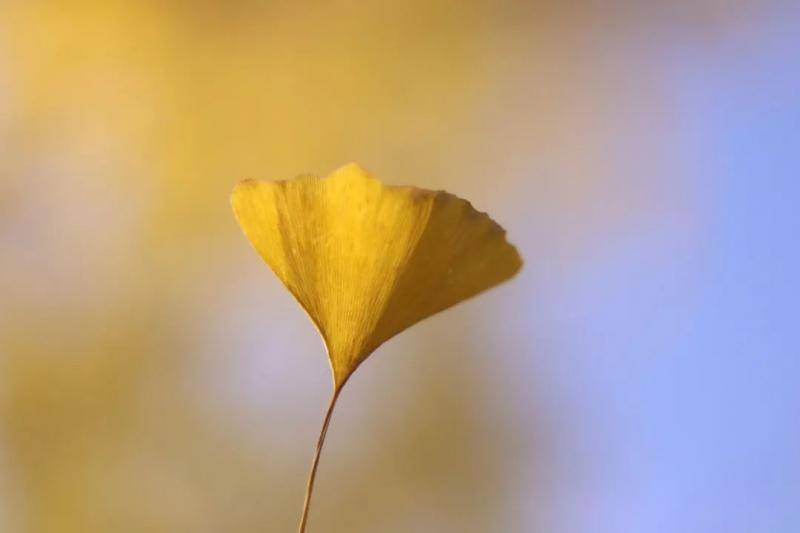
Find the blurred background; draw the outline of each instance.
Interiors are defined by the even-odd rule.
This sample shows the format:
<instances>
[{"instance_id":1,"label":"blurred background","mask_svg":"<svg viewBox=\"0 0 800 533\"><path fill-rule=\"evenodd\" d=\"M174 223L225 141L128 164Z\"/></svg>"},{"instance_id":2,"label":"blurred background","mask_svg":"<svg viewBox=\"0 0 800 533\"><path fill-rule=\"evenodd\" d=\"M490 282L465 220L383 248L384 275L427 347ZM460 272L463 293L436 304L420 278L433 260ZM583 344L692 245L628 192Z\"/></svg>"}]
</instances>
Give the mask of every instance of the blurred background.
<instances>
[{"instance_id":1,"label":"blurred background","mask_svg":"<svg viewBox=\"0 0 800 533\"><path fill-rule=\"evenodd\" d=\"M800 337L797 320L800 216L800 4L793 1L486 1L324 2L112 0L58 2L0 1L0 531L13 533L266 532L295 531L309 463L331 386L323 347L311 323L253 251L229 212L228 193L242 178L285 179L300 173L325 174L352 160L389 183L446 189L470 200L505 226L527 263L510 283L413 327L381 348L357 373L340 400L321 465L310 532L582 532L792 533L800 530Z\"/></svg>"}]
</instances>

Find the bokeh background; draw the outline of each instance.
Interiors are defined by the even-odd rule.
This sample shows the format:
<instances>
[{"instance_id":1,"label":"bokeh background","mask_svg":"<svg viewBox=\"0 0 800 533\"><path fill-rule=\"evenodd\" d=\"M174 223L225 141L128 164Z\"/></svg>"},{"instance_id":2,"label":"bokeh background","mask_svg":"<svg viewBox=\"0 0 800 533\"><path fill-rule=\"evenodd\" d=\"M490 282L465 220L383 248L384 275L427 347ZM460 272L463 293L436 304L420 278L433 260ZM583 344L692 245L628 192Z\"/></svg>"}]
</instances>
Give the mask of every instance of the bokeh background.
<instances>
[{"instance_id":1,"label":"bokeh background","mask_svg":"<svg viewBox=\"0 0 800 533\"><path fill-rule=\"evenodd\" d=\"M381 348L348 384L333 423L319 475L311 532L584 532L789 533L800 531L800 342L798 319L800 153L800 4L793 2L711 0L302 2L149 0L68 1L0 1L0 531L13 533L276 532L295 530L312 449L330 391L329 369L315 329L246 242L229 211L228 194L239 178L281 179L308 172L322 175L355 160L387 182L446 189L469 199L503 224L527 261L515 280L416 326Z\"/></svg>"}]
</instances>

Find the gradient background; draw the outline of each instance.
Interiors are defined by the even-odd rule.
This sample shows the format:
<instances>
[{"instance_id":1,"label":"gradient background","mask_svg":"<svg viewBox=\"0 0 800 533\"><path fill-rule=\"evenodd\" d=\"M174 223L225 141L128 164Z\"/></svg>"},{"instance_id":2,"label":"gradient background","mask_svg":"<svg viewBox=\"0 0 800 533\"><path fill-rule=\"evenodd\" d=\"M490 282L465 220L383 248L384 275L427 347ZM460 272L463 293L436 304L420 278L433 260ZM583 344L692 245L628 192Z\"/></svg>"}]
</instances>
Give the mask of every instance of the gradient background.
<instances>
[{"instance_id":1,"label":"gradient background","mask_svg":"<svg viewBox=\"0 0 800 533\"><path fill-rule=\"evenodd\" d=\"M115 1L0 1L0 531L28 533L184 533L294 531L299 514L308 465L330 389L328 366L314 327L248 245L229 211L228 194L239 178L284 179L303 172L324 174L353 159L387 182L445 189L468 198L503 224L527 261L515 280L408 330L379 350L356 374L340 401L321 466L310 532L789 533L800 531L800 339L797 316L800 218L800 3L731 0L548 2L410 0L405 2Z\"/></svg>"}]
</instances>

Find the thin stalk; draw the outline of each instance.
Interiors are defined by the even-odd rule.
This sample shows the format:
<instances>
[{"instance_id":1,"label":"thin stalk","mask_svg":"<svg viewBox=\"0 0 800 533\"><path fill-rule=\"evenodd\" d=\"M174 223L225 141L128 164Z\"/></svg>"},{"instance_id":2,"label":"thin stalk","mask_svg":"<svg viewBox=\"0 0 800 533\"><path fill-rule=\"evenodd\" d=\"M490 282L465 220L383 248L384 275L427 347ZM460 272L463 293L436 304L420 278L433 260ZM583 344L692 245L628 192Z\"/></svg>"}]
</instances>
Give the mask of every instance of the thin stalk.
<instances>
[{"instance_id":1,"label":"thin stalk","mask_svg":"<svg viewBox=\"0 0 800 533\"><path fill-rule=\"evenodd\" d=\"M298 533L304 533L306 529L316 474L325 439L332 416L341 388L342 387L336 387L328 406L315 452L307 485L302 515L298 530Z\"/></svg>"}]
</instances>

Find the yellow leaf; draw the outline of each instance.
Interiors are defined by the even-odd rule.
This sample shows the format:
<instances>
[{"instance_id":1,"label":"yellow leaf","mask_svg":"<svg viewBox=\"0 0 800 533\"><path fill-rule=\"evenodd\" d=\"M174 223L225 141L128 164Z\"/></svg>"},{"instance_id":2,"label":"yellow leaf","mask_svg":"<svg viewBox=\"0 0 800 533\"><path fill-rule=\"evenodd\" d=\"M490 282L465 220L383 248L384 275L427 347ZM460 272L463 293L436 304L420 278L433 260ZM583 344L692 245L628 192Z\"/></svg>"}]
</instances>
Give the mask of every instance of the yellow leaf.
<instances>
[{"instance_id":1,"label":"yellow leaf","mask_svg":"<svg viewBox=\"0 0 800 533\"><path fill-rule=\"evenodd\" d=\"M230 197L238 222L257 251L307 312L325 340L337 392L359 365L383 342L419 321L510 278L520 269L522 262L515 248L505 240L505 231L485 214L475 210L470 203L446 192L384 185L355 164L346 165L323 179L304 175L288 181L266 182L247 180L238 184Z\"/></svg>"}]
</instances>

